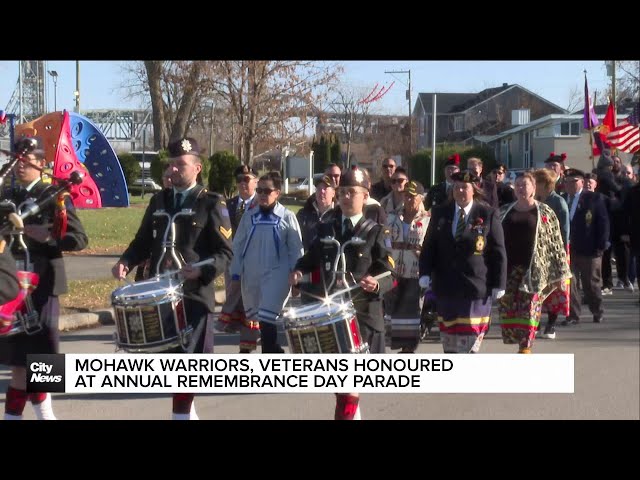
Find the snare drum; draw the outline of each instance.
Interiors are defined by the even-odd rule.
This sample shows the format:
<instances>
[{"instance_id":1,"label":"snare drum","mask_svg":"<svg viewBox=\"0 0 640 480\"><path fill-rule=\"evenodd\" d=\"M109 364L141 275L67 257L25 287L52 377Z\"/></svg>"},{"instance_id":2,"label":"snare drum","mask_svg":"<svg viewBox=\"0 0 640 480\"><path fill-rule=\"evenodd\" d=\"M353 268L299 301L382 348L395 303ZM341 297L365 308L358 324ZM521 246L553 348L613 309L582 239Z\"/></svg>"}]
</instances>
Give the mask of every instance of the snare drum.
<instances>
[{"instance_id":1,"label":"snare drum","mask_svg":"<svg viewBox=\"0 0 640 480\"><path fill-rule=\"evenodd\" d=\"M293 353L315 354L320 353L368 353L369 349L368 344L362 341L355 310L353 303L350 301L345 303L331 303L317 302L285 310L282 316L289 346Z\"/></svg>"},{"instance_id":2,"label":"snare drum","mask_svg":"<svg viewBox=\"0 0 640 480\"><path fill-rule=\"evenodd\" d=\"M43 327L40 316L34 307L32 302L31 293L37 286L39 282L39 275L33 272L18 270L16 274L20 287L19 295L11 301L0 306L0 336L11 336L22 333L32 335L41 331Z\"/></svg>"},{"instance_id":3,"label":"snare drum","mask_svg":"<svg viewBox=\"0 0 640 480\"><path fill-rule=\"evenodd\" d=\"M131 353L152 353L168 351L180 346L185 351L191 339L193 328L186 320L185 310L183 300L182 284L174 279L166 277L147 280L126 285L113 291L112 296L112 304L114 308L116 320L116 327L115 340L117 347Z\"/></svg>"}]
</instances>

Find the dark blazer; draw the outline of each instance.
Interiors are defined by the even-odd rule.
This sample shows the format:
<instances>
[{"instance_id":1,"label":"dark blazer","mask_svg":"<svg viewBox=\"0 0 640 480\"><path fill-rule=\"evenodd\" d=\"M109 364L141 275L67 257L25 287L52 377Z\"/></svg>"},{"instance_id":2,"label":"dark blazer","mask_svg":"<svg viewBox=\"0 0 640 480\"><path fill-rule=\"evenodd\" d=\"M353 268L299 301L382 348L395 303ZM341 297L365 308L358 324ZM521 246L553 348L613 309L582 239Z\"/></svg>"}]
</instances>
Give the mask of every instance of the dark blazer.
<instances>
[{"instance_id":1,"label":"dark blazer","mask_svg":"<svg viewBox=\"0 0 640 480\"><path fill-rule=\"evenodd\" d=\"M19 287L16 275L16 266L15 261L6 245L2 239L0 239L0 305L8 302L16 298L19 291Z\"/></svg>"},{"instance_id":2,"label":"dark blazer","mask_svg":"<svg viewBox=\"0 0 640 480\"><path fill-rule=\"evenodd\" d=\"M184 288L185 297L193 299L206 305L210 312L214 312L215 302L215 290L213 284L216 277L223 273L232 257L231 236L231 224L226 204L220 195L209 191L200 185L196 185L188 194L180 209L192 209L194 213L193 217L177 217L176 222L176 249L186 263L193 263L210 258L214 258L214 265L201 266L201 275L198 279L185 282ZM172 215L177 212L173 204L173 189L166 189L154 195L151 200L135 237L120 259L128 265L137 265L150 258L150 275L155 276L157 263L162 253L162 242L168 219L164 217L153 217L155 210L163 209Z\"/></svg>"},{"instance_id":3,"label":"dark blazer","mask_svg":"<svg viewBox=\"0 0 640 480\"><path fill-rule=\"evenodd\" d=\"M88 238L77 215L70 196L65 196L65 203L67 222L66 234L60 239L53 238L43 243L37 242L24 234L25 245L27 245L35 273L39 274L39 285L32 295L35 307L38 311L46 302L49 296L58 296L66 293L68 288L63 256L63 251L81 251L88 245ZM13 191L12 198L17 206L28 198L32 198L38 201L49 197L54 187L39 180L29 192L23 189ZM55 198L38 213L24 220L24 225L53 225L56 214ZM15 241L11 252L16 259L24 259L24 254Z\"/></svg>"},{"instance_id":4,"label":"dark blazer","mask_svg":"<svg viewBox=\"0 0 640 480\"><path fill-rule=\"evenodd\" d=\"M452 232L452 224L456 207L453 202L433 209L432 215L422 248L419 268L420 276L430 275L436 297L448 297L472 299L483 299L489 296L494 288L505 289L507 263L503 231L498 211L475 199L469 214L468 227L459 240L455 241Z\"/></svg>"},{"instance_id":5,"label":"dark blazer","mask_svg":"<svg viewBox=\"0 0 640 480\"><path fill-rule=\"evenodd\" d=\"M609 216L606 209L605 202L601 194L587 191L583 189L578 200L578 204L570 226L570 240L571 254L577 254L582 256L593 257L601 256L606 249L606 245L609 240L610 228ZM565 192L565 198L568 203L568 197Z\"/></svg>"},{"instance_id":6,"label":"dark blazer","mask_svg":"<svg viewBox=\"0 0 640 480\"><path fill-rule=\"evenodd\" d=\"M306 202L304 206L298 212L296 216L300 227L304 248L305 252L309 249L315 238L317 231L317 225L321 220L314 201L310 202ZM322 215L322 221L331 221L334 213L334 209L329 209Z\"/></svg>"},{"instance_id":7,"label":"dark blazer","mask_svg":"<svg viewBox=\"0 0 640 480\"><path fill-rule=\"evenodd\" d=\"M391 186L387 187L382 179L377 182L371 186L370 194L375 200L379 201L392 191Z\"/></svg>"},{"instance_id":8,"label":"dark blazer","mask_svg":"<svg viewBox=\"0 0 640 480\"><path fill-rule=\"evenodd\" d=\"M233 236L235 236L235 232L237 231L242 215L238 215L238 206L240 199L239 195L236 195L226 202L233 233ZM245 207L245 212L251 208L257 204L257 195L254 196L250 204Z\"/></svg>"},{"instance_id":9,"label":"dark blazer","mask_svg":"<svg viewBox=\"0 0 640 480\"><path fill-rule=\"evenodd\" d=\"M394 270L387 230L378 224L374 224L369 230L365 222L370 221L363 216L354 229L354 234L361 237L363 231L368 230L364 237L366 243L361 246L348 246L345 251L347 271L352 273L357 283L367 274L375 276L385 272ZM379 280L379 291L374 293L356 289L351 292L354 305L357 312L358 320L379 331L384 331L384 324L382 316L382 309L370 304L380 302L383 295L393 287L392 275ZM298 261L295 268L305 273L310 273L318 268L322 269L324 284L328 285L330 281L330 275L337 252L337 248L333 245L325 245L317 237L311 247ZM323 222L319 228L324 232L330 231L341 244L349 239L342 235L342 227L343 217L338 207L331 222ZM324 294L323 284L318 284L315 294Z\"/></svg>"},{"instance_id":10,"label":"dark blazer","mask_svg":"<svg viewBox=\"0 0 640 480\"><path fill-rule=\"evenodd\" d=\"M449 200L446 188L446 180L435 185L428 191L425 202L425 209L428 210L435 206L439 206L445 203Z\"/></svg>"}]
</instances>

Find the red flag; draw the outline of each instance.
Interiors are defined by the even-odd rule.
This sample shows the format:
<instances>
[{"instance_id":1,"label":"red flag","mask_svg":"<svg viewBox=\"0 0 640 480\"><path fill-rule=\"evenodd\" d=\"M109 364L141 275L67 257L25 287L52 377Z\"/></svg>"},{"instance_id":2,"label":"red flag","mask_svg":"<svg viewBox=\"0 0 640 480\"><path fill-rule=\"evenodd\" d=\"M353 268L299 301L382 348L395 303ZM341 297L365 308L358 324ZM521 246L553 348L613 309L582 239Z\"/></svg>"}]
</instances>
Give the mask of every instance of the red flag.
<instances>
[{"instance_id":1,"label":"red flag","mask_svg":"<svg viewBox=\"0 0 640 480\"><path fill-rule=\"evenodd\" d=\"M610 99L606 114L601 125L594 129L594 135L593 156L600 155L604 148L613 148L611 144L607 138L608 134L616 128L615 110L613 104Z\"/></svg>"}]
</instances>

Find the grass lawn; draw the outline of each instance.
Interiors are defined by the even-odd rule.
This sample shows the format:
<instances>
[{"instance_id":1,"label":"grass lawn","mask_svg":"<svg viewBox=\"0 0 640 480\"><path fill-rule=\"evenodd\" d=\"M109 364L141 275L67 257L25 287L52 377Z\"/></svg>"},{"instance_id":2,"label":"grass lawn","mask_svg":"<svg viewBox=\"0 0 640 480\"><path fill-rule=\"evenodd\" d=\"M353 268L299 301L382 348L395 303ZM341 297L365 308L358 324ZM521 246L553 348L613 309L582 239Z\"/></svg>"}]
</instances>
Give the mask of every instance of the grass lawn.
<instances>
[{"instance_id":1,"label":"grass lawn","mask_svg":"<svg viewBox=\"0 0 640 480\"><path fill-rule=\"evenodd\" d=\"M102 309L111 308L111 295L114 290L126 284L113 278L106 278L99 280L92 280L70 281L68 293L60 297L60 306L62 314L67 314L84 312ZM215 281L216 290L224 288L224 278L221 274Z\"/></svg>"},{"instance_id":2,"label":"grass lawn","mask_svg":"<svg viewBox=\"0 0 640 480\"><path fill-rule=\"evenodd\" d=\"M105 208L94 210L76 210L89 238L89 247L80 254L119 254L123 252L134 237L138 229L151 196L146 194L144 200L137 196L131 196L130 208ZM284 205L296 214L301 205Z\"/></svg>"}]
</instances>

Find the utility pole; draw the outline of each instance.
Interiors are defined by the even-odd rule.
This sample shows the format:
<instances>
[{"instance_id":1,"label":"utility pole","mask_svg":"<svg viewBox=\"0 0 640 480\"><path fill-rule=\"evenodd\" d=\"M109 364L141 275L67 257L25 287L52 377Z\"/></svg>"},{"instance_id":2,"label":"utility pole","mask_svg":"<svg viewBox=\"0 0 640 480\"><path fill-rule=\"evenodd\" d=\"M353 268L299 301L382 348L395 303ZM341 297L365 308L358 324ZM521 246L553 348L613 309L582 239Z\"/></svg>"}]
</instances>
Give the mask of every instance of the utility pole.
<instances>
[{"instance_id":1,"label":"utility pole","mask_svg":"<svg viewBox=\"0 0 640 480\"><path fill-rule=\"evenodd\" d=\"M74 111L79 114L80 112L80 76L79 61L76 61L76 90L74 91L75 101L75 106Z\"/></svg>"},{"instance_id":2,"label":"utility pole","mask_svg":"<svg viewBox=\"0 0 640 480\"><path fill-rule=\"evenodd\" d=\"M404 84L407 88L406 93L406 98L408 101L409 127L409 155L413 154L413 140L412 113L411 90L411 70L405 70L401 71L385 71L386 74L408 74L408 83Z\"/></svg>"}]
</instances>

